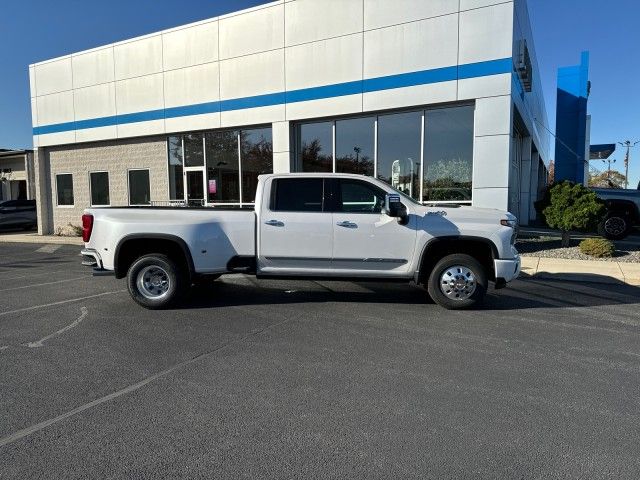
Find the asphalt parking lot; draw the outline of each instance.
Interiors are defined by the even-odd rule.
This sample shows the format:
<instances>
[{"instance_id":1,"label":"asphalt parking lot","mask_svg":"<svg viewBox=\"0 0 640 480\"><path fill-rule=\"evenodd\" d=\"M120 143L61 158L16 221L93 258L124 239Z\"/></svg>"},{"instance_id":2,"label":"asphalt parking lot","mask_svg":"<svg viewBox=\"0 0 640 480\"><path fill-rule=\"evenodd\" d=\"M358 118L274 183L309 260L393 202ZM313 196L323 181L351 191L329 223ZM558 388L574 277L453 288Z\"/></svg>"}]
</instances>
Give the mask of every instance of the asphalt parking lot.
<instances>
[{"instance_id":1,"label":"asphalt parking lot","mask_svg":"<svg viewBox=\"0 0 640 480\"><path fill-rule=\"evenodd\" d=\"M93 278L80 263L78 247L3 243L0 258L0 478L511 478L638 478L640 462L640 288L522 279L503 291L491 293L482 311L449 312L429 303L422 288L368 283L263 281L236 275L195 290L180 309L153 312L141 309L130 300L123 281L108 277Z\"/></svg>"}]
</instances>

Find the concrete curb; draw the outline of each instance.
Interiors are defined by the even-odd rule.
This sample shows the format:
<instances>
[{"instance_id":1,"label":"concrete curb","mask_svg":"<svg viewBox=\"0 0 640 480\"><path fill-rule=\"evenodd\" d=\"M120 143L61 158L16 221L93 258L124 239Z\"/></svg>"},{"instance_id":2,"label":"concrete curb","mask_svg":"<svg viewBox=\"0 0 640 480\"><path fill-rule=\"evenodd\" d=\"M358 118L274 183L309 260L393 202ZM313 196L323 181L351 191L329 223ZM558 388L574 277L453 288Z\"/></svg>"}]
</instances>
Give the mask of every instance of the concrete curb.
<instances>
[{"instance_id":1,"label":"concrete curb","mask_svg":"<svg viewBox=\"0 0 640 480\"><path fill-rule=\"evenodd\" d=\"M80 246L84 246L82 239L78 237L49 236L39 235L36 233L14 233L11 232L7 233L0 233L0 243L24 243L47 244L75 245Z\"/></svg>"},{"instance_id":2,"label":"concrete curb","mask_svg":"<svg viewBox=\"0 0 640 480\"><path fill-rule=\"evenodd\" d=\"M640 286L640 263L629 263L608 261L576 260L522 256L522 272L529 275L544 278L551 278L563 280L614 284L625 284L635 286Z\"/></svg>"}]
</instances>

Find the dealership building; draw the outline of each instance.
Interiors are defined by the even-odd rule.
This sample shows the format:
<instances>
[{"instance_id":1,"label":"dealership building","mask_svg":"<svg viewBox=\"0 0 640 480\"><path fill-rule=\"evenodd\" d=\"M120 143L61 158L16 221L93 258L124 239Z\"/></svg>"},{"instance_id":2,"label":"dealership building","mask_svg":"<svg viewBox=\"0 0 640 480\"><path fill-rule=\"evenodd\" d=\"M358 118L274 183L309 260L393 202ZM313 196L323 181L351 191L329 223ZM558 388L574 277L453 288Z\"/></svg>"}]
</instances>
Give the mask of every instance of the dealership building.
<instances>
[{"instance_id":1,"label":"dealership building","mask_svg":"<svg viewBox=\"0 0 640 480\"><path fill-rule=\"evenodd\" d=\"M376 176L424 203L449 202L511 210L524 225L535 219L533 204L544 186L550 146L546 114L526 3L522 0L280 0L256 7L38 63L29 66L39 225L39 233L50 233L70 223L78 225L83 209L91 205L252 205L258 175L272 172L345 172Z\"/></svg>"}]
</instances>

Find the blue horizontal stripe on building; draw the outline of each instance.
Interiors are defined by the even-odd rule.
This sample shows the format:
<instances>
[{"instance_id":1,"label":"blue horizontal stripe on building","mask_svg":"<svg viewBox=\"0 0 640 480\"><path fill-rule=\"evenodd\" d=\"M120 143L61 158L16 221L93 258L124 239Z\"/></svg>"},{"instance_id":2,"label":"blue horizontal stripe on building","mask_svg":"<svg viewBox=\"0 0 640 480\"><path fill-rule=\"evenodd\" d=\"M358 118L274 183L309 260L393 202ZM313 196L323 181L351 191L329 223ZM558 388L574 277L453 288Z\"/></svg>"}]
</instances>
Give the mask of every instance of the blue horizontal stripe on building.
<instances>
[{"instance_id":1,"label":"blue horizontal stripe on building","mask_svg":"<svg viewBox=\"0 0 640 480\"><path fill-rule=\"evenodd\" d=\"M234 99L225 100L125 114L33 127L33 135L41 135L148 121L245 109L332 98L355 94L368 93L392 89L437 83L509 73L513 70L511 58L488 61L420 71L328 85Z\"/></svg>"}]
</instances>

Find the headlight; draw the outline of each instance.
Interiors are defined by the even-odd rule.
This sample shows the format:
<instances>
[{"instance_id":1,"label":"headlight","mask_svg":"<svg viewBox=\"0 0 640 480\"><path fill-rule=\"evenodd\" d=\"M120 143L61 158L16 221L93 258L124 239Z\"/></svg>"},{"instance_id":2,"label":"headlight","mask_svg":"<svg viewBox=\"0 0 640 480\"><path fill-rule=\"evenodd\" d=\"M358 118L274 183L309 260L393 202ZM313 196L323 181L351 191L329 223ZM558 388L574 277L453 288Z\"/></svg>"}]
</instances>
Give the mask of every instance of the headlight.
<instances>
[{"instance_id":1,"label":"headlight","mask_svg":"<svg viewBox=\"0 0 640 480\"><path fill-rule=\"evenodd\" d=\"M518 232L518 224L517 219L513 218L514 219L504 219L500 220L500 224L504 226L506 226L512 228L513 232L510 241L511 245L514 245L516 241Z\"/></svg>"},{"instance_id":2,"label":"headlight","mask_svg":"<svg viewBox=\"0 0 640 480\"><path fill-rule=\"evenodd\" d=\"M501 221L500 219L500 224L504 226L510 227L514 229L517 227L517 220L515 219L502 219Z\"/></svg>"}]
</instances>

